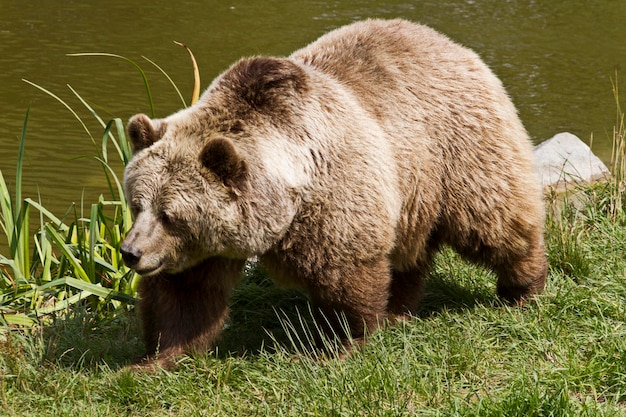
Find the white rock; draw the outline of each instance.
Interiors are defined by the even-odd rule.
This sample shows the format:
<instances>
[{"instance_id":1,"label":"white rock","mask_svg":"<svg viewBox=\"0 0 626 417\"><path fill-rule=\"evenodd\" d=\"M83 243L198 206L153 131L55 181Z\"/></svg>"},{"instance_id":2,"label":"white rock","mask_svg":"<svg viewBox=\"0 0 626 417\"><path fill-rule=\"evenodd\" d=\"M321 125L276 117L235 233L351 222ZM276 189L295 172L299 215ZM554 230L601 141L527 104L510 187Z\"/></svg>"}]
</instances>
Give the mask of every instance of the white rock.
<instances>
[{"instance_id":1,"label":"white rock","mask_svg":"<svg viewBox=\"0 0 626 417\"><path fill-rule=\"evenodd\" d=\"M609 176L610 172L604 163L592 152L590 148L575 135L565 132L556 135L550 139L536 146L534 150L535 168L543 187L563 188L576 183L592 182Z\"/></svg>"}]
</instances>

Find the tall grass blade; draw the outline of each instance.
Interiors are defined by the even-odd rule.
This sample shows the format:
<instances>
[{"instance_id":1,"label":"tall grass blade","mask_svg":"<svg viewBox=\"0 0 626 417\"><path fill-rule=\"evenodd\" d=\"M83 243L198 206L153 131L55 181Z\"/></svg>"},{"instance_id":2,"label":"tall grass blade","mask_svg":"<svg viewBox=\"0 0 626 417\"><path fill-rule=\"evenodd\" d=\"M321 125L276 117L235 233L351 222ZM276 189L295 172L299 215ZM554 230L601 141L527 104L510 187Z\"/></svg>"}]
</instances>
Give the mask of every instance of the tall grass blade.
<instances>
[{"instance_id":1,"label":"tall grass blade","mask_svg":"<svg viewBox=\"0 0 626 417\"><path fill-rule=\"evenodd\" d=\"M29 235L30 237L29 224L29 206L27 202L24 202L18 215L19 216L17 232L18 238L18 245L14 257L19 262L19 267L24 277L30 277L31 273Z\"/></svg>"},{"instance_id":2,"label":"tall grass blade","mask_svg":"<svg viewBox=\"0 0 626 417\"><path fill-rule=\"evenodd\" d=\"M33 319L22 313L10 313L6 314L0 311L0 319L4 321L3 325L8 325L24 327L34 327L38 322L37 320Z\"/></svg>"},{"instance_id":3,"label":"tall grass blade","mask_svg":"<svg viewBox=\"0 0 626 417\"><path fill-rule=\"evenodd\" d=\"M182 43L174 41L174 43L186 49L190 56L192 63L194 74L194 87L191 101L191 105L193 105L197 102L199 98L200 86L200 78L198 66L194 56L192 52L189 47Z\"/></svg>"},{"instance_id":4,"label":"tall grass blade","mask_svg":"<svg viewBox=\"0 0 626 417\"><path fill-rule=\"evenodd\" d=\"M120 118L116 118L112 120L114 120L118 133L118 137L119 143L122 153L120 157L124 164L127 165L128 161L132 158L132 151L131 146L129 142L126 137L126 132L125 127Z\"/></svg>"},{"instance_id":5,"label":"tall grass blade","mask_svg":"<svg viewBox=\"0 0 626 417\"><path fill-rule=\"evenodd\" d=\"M103 128L106 127L106 123L103 120L98 114L82 97L78 92L71 87L71 85L67 84L68 87L72 92L94 117L100 124ZM105 130L105 138L103 139L106 144L106 138L109 134L112 139L114 144L116 144L115 139L110 131ZM106 160L106 148L104 145L101 150L102 154L101 154Z\"/></svg>"},{"instance_id":6,"label":"tall grass blade","mask_svg":"<svg viewBox=\"0 0 626 417\"><path fill-rule=\"evenodd\" d=\"M48 241L46 236L45 229L44 215L40 210L39 215L40 228L39 235L39 239L35 238L34 242L36 254L39 256L39 262L42 268L41 275L41 281L51 281L51 273L52 255L51 246ZM39 194L39 200L41 200L41 196Z\"/></svg>"},{"instance_id":7,"label":"tall grass blade","mask_svg":"<svg viewBox=\"0 0 626 417\"><path fill-rule=\"evenodd\" d=\"M81 261L74 255L72 247L65 240L51 225L47 225L46 228L47 233L55 244L59 248L61 252L73 268L75 273L77 277L87 282L91 282L91 279L81 264Z\"/></svg>"},{"instance_id":8,"label":"tall grass blade","mask_svg":"<svg viewBox=\"0 0 626 417\"><path fill-rule=\"evenodd\" d=\"M117 151L118 155L124 166L127 164L130 158L130 155L126 153L121 141L116 141L114 136L111 132L112 128L115 126L120 133L120 126L123 134L123 125L121 125L121 120L118 118L110 120L105 126L104 125L105 129L103 133L102 144L102 155L104 160L108 163L107 138L110 137ZM120 122L118 125L118 120Z\"/></svg>"},{"instance_id":9,"label":"tall grass blade","mask_svg":"<svg viewBox=\"0 0 626 417\"><path fill-rule=\"evenodd\" d=\"M103 299L112 299L131 304L135 304L136 299L130 295L121 293L108 288L103 287L100 285L86 282L70 277L65 277L65 284L74 288Z\"/></svg>"},{"instance_id":10,"label":"tall grass blade","mask_svg":"<svg viewBox=\"0 0 626 417\"><path fill-rule=\"evenodd\" d=\"M73 115L79 122L85 131L95 144L93 136L79 115L75 112L73 108L67 104L64 100L49 90L35 83L25 79L21 80L25 82L40 90L55 99L70 111Z\"/></svg>"},{"instance_id":11,"label":"tall grass blade","mask_svg":"<svg viewBox=\"0 0 626 417\"><path fill-rule=\"evenodd\" d=\"M622 110L619 95L617 71L615 75L615 80L611 79L613 93L616 107L616 122L613 128L611 163L612 179L611 184L610 209L613 220L623 219L624 211L624 195L626 187L626 133L625 116Z\"/></svg>"},{"instance_id":12,"label":"tall grass blade","mask_svg":"<svg viewBox=\"0 0 626 417\"><path fill-rule=\"evenodd\" d=\"M103 166L104 169L108 171L111 175L116 186L117 190L117 196L119 199L121 205L124 210L127 206L124 193L123 185L119 180L111 166L105 161L98 158L96 158ZM111 188L111 193L114 194L113 190ZM107 179L110 177L107 173ZM112 188L112 184L110 187Z\"/></svg>"},{"instance_id":13,"label":"tall grass blade","mask_svg":"<svg viewBox=\"0 0 626 417\"><path fill-rule=\"evenodd\" d=\"M46 216L52 222L56 229L66 233L69 231L69 227L65 224L57 217L38 202L35 201L30 198L26 198L25 201L29 203L29 205L33 207Z\"/></svg>"},{"instance_id":14,"label":"tall grass blade","mask_svg":"<svg viewBox=\"0 0 626 417\"><path fill-rule=\"evenodd\" d=\"M178 95L182 103L183 107L187 107L187 103L186 103L182 94L179 88L178 87L166 71L156 63L148 58L144 56L141 57L151 64L155 67L165 76L172 86Z\"/></svg>"},{"instance_id":15,"label":"tall grass blade","mask_svg":"<svg viewBox=\"0 0 626 417\"><path fill-rule=\"evenodd\" d=\"M87 272L89 277L93 280L96 275L95 272L95 265L94 261L95 257L95 247L99 240L99 229L98 214L99 216L98 204L92 204L91 208L89 230L89 253L88 268Z\"/></svg>"},{"instance_id":16,"label":"tall grass blade","mask_svg":"<svg viewBox=\"0 0 626 417\"><path fill-rule=\"evenodd\" d=\"M1 171L0 172L0 206L2 217L2 227L7 238L7 242L11 247L11 242L13 238L14 228L14 214L12 198L5 181Z\"/></svg>"},{"instance_id":17,"label":"tall grass blade","mask_svg":"<svg viewBox=\"0 0 626 417\"><path fill-rule=\"evenodd\" d=\"M1 173L0 174L0 205L2 206L3 226L9 247L11 256L14 262L13 267L16 274L16 279L25 279L30 273L29 230L29 208L28 203L22 201L22 179L26 137L26 133L29 117L30 105L26 111L21 134L16 169L15 200L12 201L11 194Z\"/></svg>"},{"instance_id":18,"label":"tall grass blade","mask_svg":"<svg viewBox=\"0 0 626 417\"><path fill-rule=\"evenodd\" d=\"M59 311L64 310L86 298L86 295L81 292L59 301L50 306L39 308L33 310L33 315L36 315L37 317Z\"/></svg>"},{"instance_id":19,"label":"tall grass blade","mask_svg":"<svg viewBox=\"0 0 626 417\"><path fill-rule=\"evenodd\" d=\"M134 61L121 55L109 53L75 53L66 55L69 56L76 57L89 56L112 57L124 60L134 66L139 72L143 81L149 103L151 115L154 119L156 113L155 112L154 104L151 91L147 77L143 69Z\"/></svg>"},{"instance_id":20,"label":"tall grass blade","mask_svg":"<svg viewBox=\"0 0 626 417\"><path fill-rule=\"evenodd\" d=\"M35 239L35 250L39 257L39 261L42 269L41 274L41 282L49 282L52 278L52 261L53 257L52 248L50 244L47 239L43 221L42 219L41 225L42 225L40 232L40 240ZM40 219L43 218L43 214L40 213Z\"/></svg>"},{"instance_id":21,"label":"tall grass blade","mask_svg":"<svg viewBox=\"0 0 626 417\"><path fill-rule=\"evenodd\" d=\"M28 281L22 276L18 266L14 260L0 255L0 266L3 265L9 266L13 271L13 277L8 276L4 278L8 279L5 287L14 289L22 285L27 285ZM3 272L6 268L2 268Z\"/></svg>"},{"instance_id":22,"label":"tall grass blade","mask_svg":"<svg viewBox=\"0 0 626 417\"><path fill-rule=\"evenodd\" d=\"M16 192L15 203L15 212L20 214L22 202L22 184L23 164L24 158L26 133L30 110L30 104L26 111L22 128L19 147L17 163L16 170L16 181L15 188L16 186L15 194Z\"/></svg>"}]
</instances>

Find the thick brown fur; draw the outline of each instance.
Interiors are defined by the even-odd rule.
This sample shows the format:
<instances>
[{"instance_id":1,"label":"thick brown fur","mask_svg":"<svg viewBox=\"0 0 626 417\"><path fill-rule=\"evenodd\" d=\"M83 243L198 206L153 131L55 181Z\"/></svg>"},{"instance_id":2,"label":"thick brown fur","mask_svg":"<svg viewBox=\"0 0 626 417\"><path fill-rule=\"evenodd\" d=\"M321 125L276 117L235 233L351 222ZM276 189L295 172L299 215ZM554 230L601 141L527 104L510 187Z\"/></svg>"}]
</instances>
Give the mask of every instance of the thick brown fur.
<instances>
[{"instance_id":1,"label":"thick brown fur","mask_svg":"<svg viewBox=\"0 0 626 417\"><path fill-rule=\"evenodd\" d=\"M142 275L140 307L148 358L167 360L180 353L209 349L226 319L228 296L245 259L256 255L277 282L306 291L318 312L333 321L339 312L347 318L352 336L358 338L387 318L415 311L433 256L442 245L450 245L468 260L490 267L497 275L497 293L506 301L515 304L543 290L547 269L543 239L544 210L540 188L532 167L532 145L503 86L476 54L428 28L401 20L369 20L335 30L287 58L250 58L241 60L216 79L195 105L158 121L139 114L129 121L129 134L135 153L125 172L125 187L136 221L122 248L126 263Z\"/></svg>"}]
</instances>

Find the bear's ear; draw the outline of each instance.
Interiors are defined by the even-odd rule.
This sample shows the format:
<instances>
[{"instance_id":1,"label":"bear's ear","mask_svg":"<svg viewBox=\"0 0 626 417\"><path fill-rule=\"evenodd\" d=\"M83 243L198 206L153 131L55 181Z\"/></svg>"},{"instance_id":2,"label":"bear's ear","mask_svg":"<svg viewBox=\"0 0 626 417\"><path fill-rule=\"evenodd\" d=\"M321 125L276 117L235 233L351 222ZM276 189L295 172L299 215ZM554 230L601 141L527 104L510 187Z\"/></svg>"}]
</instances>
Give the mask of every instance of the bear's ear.
<instances>
[{"instance_id":1,"label":"bear's ear","mask_svg":"<svg viewBox=\"0 0 626 417\"><path fill-rule=\"evenodd\" d=\"M307 74L299 65L285 58L258 57L241 60L225 75L227 80L235 87L239 96L253 107L259 110L273 110L270 108L288 99L307 90Z\"/></svg>"},{"instance_id":2,"label":"bear's ear","mask_svg":"<svg viewBox=\"0 0 626 417\"><path fill-rule=\"evenodd\" d=\"M216 138L209 141L204 147L200 154L200 160L201 164L212 172L227 186L241 189L247 174L247 165L244 159L240 156L231 140L224 138Z\"/></svg>"},{"instance_id":3,"label":"bear's ear","mask_svg":"<svg viewBox=\"0 0 626 417\"><path fill-rule=\"evenodd\" d=\"M148 147L160 139L164 131L165 126L163 122L156 122L152 120L147 116L143 114L139 114L132 117L129 122L127 128L130 140L133 148L133 153Z\"/></svg>"}]
</instances>

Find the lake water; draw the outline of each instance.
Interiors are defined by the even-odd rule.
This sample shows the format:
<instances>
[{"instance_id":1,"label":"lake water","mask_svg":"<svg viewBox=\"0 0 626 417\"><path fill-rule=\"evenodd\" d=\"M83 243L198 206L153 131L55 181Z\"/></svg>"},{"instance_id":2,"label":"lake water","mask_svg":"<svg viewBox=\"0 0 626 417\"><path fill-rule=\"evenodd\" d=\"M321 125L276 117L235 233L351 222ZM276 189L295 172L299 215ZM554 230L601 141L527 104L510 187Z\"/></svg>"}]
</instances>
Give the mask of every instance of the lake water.
<instances>
[{"instance_id":1,"label":"lake water","mask_svg":"<svg viewBox=\"0 0 626 417\"><path fill-rule=\"evenodd\" d=\"M535 143L567 130L588 142L593 134L593 150L606 161L610 158L610 133L616 117L611 81L616 75L626 80L626 74L618 72L626 62L626 2L621 0L553 0L361 1L167 1L162 0L89 2L74 0L42 0L34 1L0 0L0 169L8 182L12 183L20 133L26 109L31 106L27 135L24 181L25 196L41 199L44 205L58 215L83 198L89 204L107 189L91 140L74 116L60 103L21 80L26 78L61 96L84 120L98 142L103 131L68 88L68 83L106 119L119 116L125 121L134 113L150 111L142 81L134 67L123 60L101 57L70 57L66 54L85 52L108 52L122 55L138 62L147 71L158 118L181 108L181 103L170 83L142 55L148 57L166 70L189 101L193 82L189 58L185 50L173 44L174 39L185 43L195 52L204 86L239 57L256 54L285 55L334 28L366 17L404 18L429 25L477 51L502 79Z\"/></svg>"}]
</instances>

